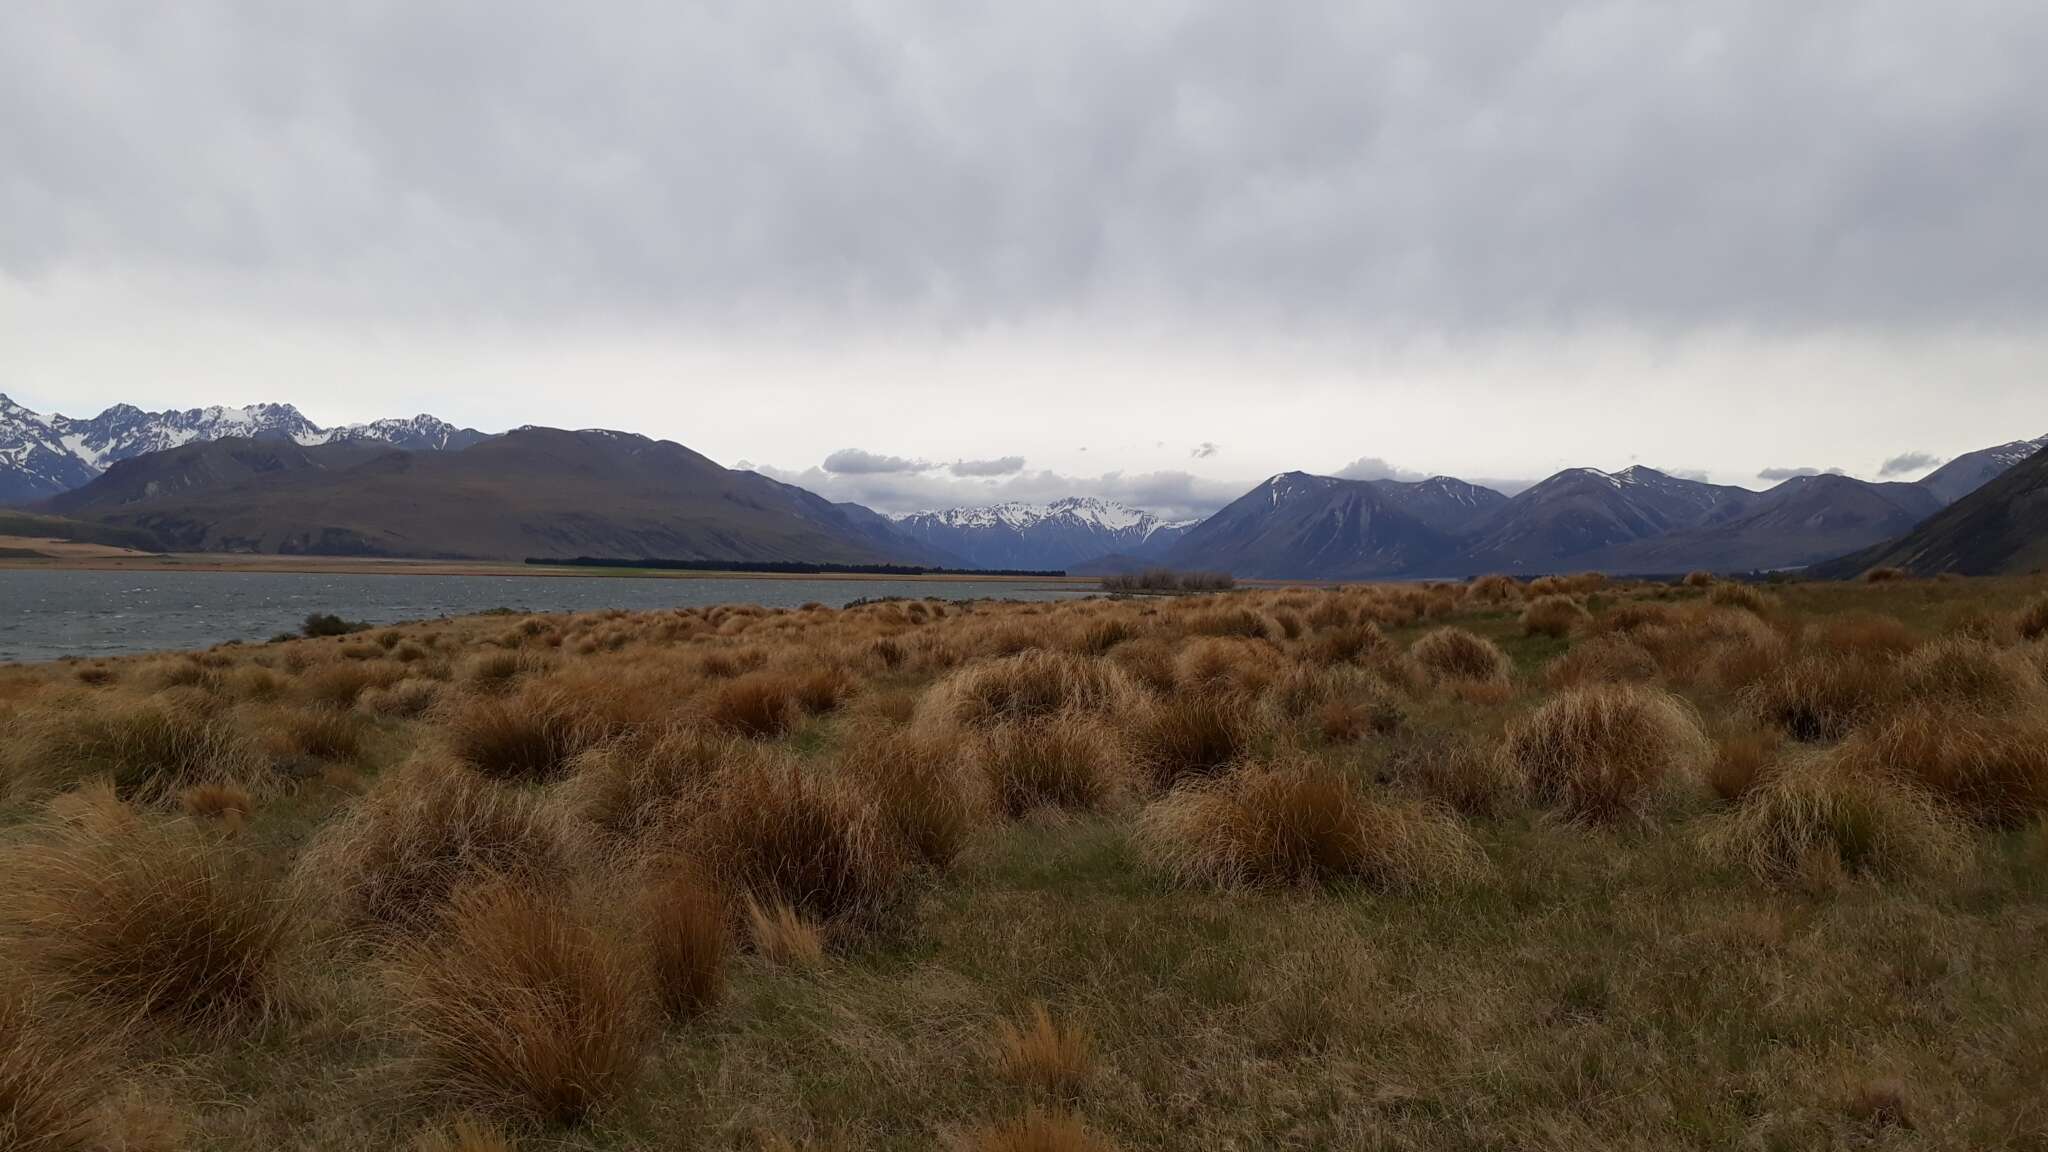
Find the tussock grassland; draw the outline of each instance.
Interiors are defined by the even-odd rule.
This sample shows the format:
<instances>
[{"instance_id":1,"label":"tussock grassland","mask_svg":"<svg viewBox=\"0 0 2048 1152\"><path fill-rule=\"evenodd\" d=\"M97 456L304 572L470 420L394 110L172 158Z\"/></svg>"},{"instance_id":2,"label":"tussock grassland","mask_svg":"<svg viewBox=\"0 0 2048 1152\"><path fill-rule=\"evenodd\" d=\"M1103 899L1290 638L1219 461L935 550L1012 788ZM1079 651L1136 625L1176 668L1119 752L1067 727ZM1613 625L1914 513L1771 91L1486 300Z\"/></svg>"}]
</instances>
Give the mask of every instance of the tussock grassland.
<instances>
[{"instance_id":1,"label":"tussock grassland","mask_svg":"<svg viewBox=\"0 0 2048 1152\"><path fill-rule=\"evenodd\" d=\"M2048 972L2048 586L2039 578L1749 586L1698 574L1664 585L1583 576L1397 586L1245 589L1047 604L916 602L459 619L170 655L0 668L0 1149L801 1149L2033 1147L2048 1141Z\"/></svg>"}]
</instances>

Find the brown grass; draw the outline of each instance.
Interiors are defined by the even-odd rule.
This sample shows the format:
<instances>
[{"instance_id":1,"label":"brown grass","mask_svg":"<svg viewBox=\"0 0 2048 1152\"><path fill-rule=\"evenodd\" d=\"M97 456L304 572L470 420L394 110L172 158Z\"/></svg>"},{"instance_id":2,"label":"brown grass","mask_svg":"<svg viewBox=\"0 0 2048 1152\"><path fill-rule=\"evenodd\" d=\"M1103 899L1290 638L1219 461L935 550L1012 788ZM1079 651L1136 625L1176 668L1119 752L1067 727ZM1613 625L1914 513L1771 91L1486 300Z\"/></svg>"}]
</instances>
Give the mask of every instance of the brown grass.
<instances>
[{"instance_id":1,"label":"brown grass","mask_svg":"<svg viewBox=\"0 0 2048 1152\"><path fill-rule=\"evenodd\" d=\"M984 776L972 770L962 732L948 726L934 725L900 728L877 725L854 725L844 733L837 763L841 774L859 785L873 800L897 838L925 864L942 869L964 850L971 836L989 821L991 800Z\"/></svg>"},{"instance_id":2,"label":"brown grass","mask_svg":"<svg viewBox=\"0 0 2048 1152\"><path fill-rule=\"evenodd\" d=\"M1130 719L1130 738L1137 763L1156 787L1164 788L1189 777L1210 776L1225 771L1253 749L1262 735L1255 711L1246 701L1233 697L1202 697L1191 694L1179 694L1149 705Z\"/></svg>"},{"instance_id":3,"label":"brown grass","mask_svg":"<svg viewBox=\"0 0 2048 1152\"><path fill-rule=\"evenodd\" d=\"M1742 702L1751 715L1762 723L1780 728L1793 739L1809 742L1838 740L1867 718L1889 707L1899 694L1898 672L1890 665L1870 658L1808 653L1757 680L1740 691Z\"/></svg>"},{"instance_id":4,"label":"brown grass","mask_svg":"<svg viewBox=\"0 0 2048 1152\"><path fill-rule=\"evenodd\" d=\"M1736 807L1716 818L1703 835L1702 845L1715 857L1746 868L1765 880L1783 882L1836 875L1891 877L1953 876L1966 868L1973 855L1967 828L1947 807L1923 791L1843 763L1827 753L1807 753L1785 757L1764 773Z\"/></svg>"},{"instance_id":5,"label":"brown grass","mask_svg":"<svg viewBox=\"0 0 2048 1152\"><path fill-rule=\"evenodd\" d=\"M668 1014L681 1020L700 1014L716 1002L724 990L732 908L724 895L701 869L687 861L663 860L650 865L641 888L641 900L635 922L648 940L653 983Z\"/></svg>"},{"instance_id":6,"label":"brown grass","mask_svg":"<svg viewBox=\"0 0 2048 1152\"><path fill-rule=\"evenodd\" d=\"M1913 701L1975 711L2008 712L2024 709L2048 710L2048 686L2023 655L1968 637L1951 637L1928 642L1901 658L1898 668L1902 691Z\"/></svg>"},{"instance_id":7,"label":"brown grass","mask_svg":"<svg viewBox=\"0 0 2048 1152\"><path fill-rule=\"evenodd\" d=\"M1656 680L1660 673L1658 661L1652 653L1633 640L1618 634L1601 634L1580 638L1563 654L1553 659L1545 668L1545 681L1551 687L1560 688L1593 683L1646 683Z\"/></svg>"},{"instance_id":8,"label":"brown grass","mask_svg":"<svg viewBox=\"0 0 2048 1152\"><path fill-rule=\"evenodd\" d=\"M1512 661L1493 642L1464 629L1455 627L1440 627L1426 634L1414 643L1408 654L1438 683L1506 683L1513 671Z\"/></svg>"},{"instance_id":9,"label":"brown grass","mask_svg":"<svg viewBox=\"0 0 2048 1152\"><path fill-rule=\"evenodd\" d=\"M761 760L761 750L735 736L683 722L642 729L592 746L573 758L567 777L555 787L555 797L565 813L592 829L606 848L621 849L687 817L692 802L718 770Z\"/></svg>"},{"instance_id":10,"label":"brown grass","mask_svg":"<svg viewBox=\"0 0 2048 1152\"><path fill-rule=\"evenodd\" d=\"M104 1147L98 1109L108 1073L104 1052L79 1021L51 1020L47 1006L22 989L0 987L0 1148L30 1152L88 1152Z\"/></svg>"},{"instance_id":11,"label":"brown grass","mask_svg":"<svg viewBox=\"0 0 2048 1152\"><path fill-rule=\"evenodd\" d=\"M749 895L744 903L749 939L757 955L777 966L809 970L822 967L825 960L824 931L818 923L806 917L785 901L773 900L764 904Z\"/></svg>"},{"instance_id":12,"label":"brown grass","mask_svg":"<svg viewBox=\"0 0 2048 1152\"><path fill-rule=\"evenodd\" d=\"M1218 779L1180 785L1141 812L1140 841L1153 864L1182 884L1223 886L1314 885L1351 879L1381 890L1414 890L1467 879L1476 872L1480 853L1469 836L1450 816L1427 806L1400 806L1371 800L1341 771L1305 758L1291 758L1276 763L1248 765Z\"/></svg>"},{"instance_id":13,"label":"brown grass","mask_svg":"<svg viewBox=\"0 0 2048 1152\"><path fill-rule=\"evenodd\" d=\"M1117 1145L1091 1132L1078 1118L1063 1114L1049 1114L1033 1110L1018 1118L975 1131L968 1136L964 1145L966 1152L1116 1152Z\"/></svg>"},{"instance_id":14,"label":"brown grass","mask_svg":"<svg viewBox=\"0 0 2048 1152\"><path fill-rule=\"evenodd\" d=\"M654 1010L660 1001L652 992L640 948L594 920L560 891L532 891L513 881L497 880L463 890L452 902L445 935L404 948L393 965L397 1007L392 1026L413 1052L415 1085L441 1103L537 1123L576 1124L629 1093L639 1079L655 1027Z\"/></svg>"},{"instance_id":15,"label":"brown grass","mask_svg":"<svg viewBox=\"0 0 2048 1152\"><path fill-rule=\"evenodd\" d=\"M438 1128L422 1133L413 1146L413 1152L514 1152L515 1146L505 1132L493 1124L473 1117L462 1117L447 1128Z\"/></svg>"},{"instance_id":16,"label":"brown grass","mask_svg":"<svg viewBox=\"0 0 2048 1152\"><path fill-rule=\"evenodd\" d=\"M1840 749L1841 758L1852 766L1877 775L1912 781L1942 797L1981 823L1996 826L2020 826L2048 813L2048 712L2016 718L1992 718L1963 714L1928 701L1914 705L1881 724L1858 733Z\"/></svg>"},{"instance_id":17,"label":"brown grass","mask_svg":"<svg viewBox=\"0 0 2048 1152\"><path fill-rule=\"evenodd\" d=\"M1002 813L1013 818L1040 807L1088 811L1104 807L1133 786L1135 767L1112 729L1097 719L1081 714L1065 714L1003 725L990 729L979 742L976 755Z\"/></svg>"},{"instance_id":18,"label":"brown grass","mask_svg":"<svg viewBox=\"0 0 2048 1152\"><path fill-rule=\"evenodd\" d=\"M508 698L468 697L443 710L442 729L448 752L456 761L494 779L517 781L547 781L562 776L573 756L603 736L577 697L564 692L535 687Z\"/></svg>"},{"instance_id":19,"label":"brown grass","mask_svg":"<svg viewBox=\"0 0 2048 1152\"><path fill-rule=\"evenodd\" d=\"M1093 1071L1094 1054L1092 1037L1086 1028L1070 1021L1056 1020L1043 1003L1033 1003L1021 1019L1000 1021L994 1034L997 1070L1008 1080L1036 1089L1060 1101L1075 1099L1082 1094Z\"/></svg>"},{"instance_id":20,"label":"brown grass","mask_svg":"<svg viewBox=\"0 0 2048 1152\"><path fill-rule=\"evenodd\" d=\"M1566 636L1591 618L1585 608L1567 596L1552 595L1539 597L1529 602L1519 619L1524 635Z\"/></svg>"},{"instance_id":21,"label":"brown grass","mask_svg":"<svg viewBox=\"0 0 2048 1152\"><path fill-rule=\"evenodd\" d=\"M202 821L218 821L232 830L238 830L255 807L255 801L247 790L230 783L195 785L179 794L179 805L187 815Z\"/></svg>"},{"instance_id":22,"label":"brown grass","mask_svg":"<svg viewBox=\"0 0 2048 1152\"><path fill-rule=\"evenodd\" d=\"M920 707L920 715L977 727L1054 714L1066 710L1120 713L1132 705L1138 692L1118 666L1103 660L1033 649L1007 657L974 663L933 685Z\"/></svg>"},{"instance_id":23,"label":"brown grass","mask_svg":"<svg viewBox=\"0 0 2048 1152\"><path fill-rule=\"evenodd\" d=\"M418 759L380 776L365 795L317 835L295 870L294 889L306 894L307 906L320 909L344 927L375 932L416 932L432 928L453 891L484 876L505 876L533 888L557 885L569 874L574 851L559 822L542 808L537 797L491 781L459 766L433 759Z\"/></svg>"},{"instance_id":24,"label":"brown grass","mask_svg":"<svg viewBox=\"0 0 2048 1152\"><path fill-rule=\"evenodd\" d=\"M1534 798L1573 819L1605 822L1645 815L1661 783L1695 772L1704 754L1705 740L1685 703L1659 690L1629 685L1593 685L1565 690L1510 727L1502 754L1527 780Z\"/></svg>"},{"instance_id":25,"label":"brown grass","mask_svg":"<svg viewBox=\"0 0 2048 1152\"><path fill-rule=\"evenodd\" d=\"M1477 578L1465 587L1465 597L1479 604L1500 605L1519 597L1522 591L1520 584L1511 577L1499 574L1489 574Z\"/></svg>"},{"instance_id":26,"label":"brown grass","mask_svg":"<svg viewBox=\"0 0 2048 1152\"><path fill-rule=\"evenodd\" d=\"M1723 801L1737 801L1752 789L1779 752L1783 737L1774 729L1749 728L1728 732L1715 742L1713 758L1707 764L1706 775L1709 787Z\"/></svg>"},{"instance_id":27,"label":"brown grass","mask_svg":"<svg viewBox=\"0 0 2048 1152\"><path fill-rule=\"evenodd\" d=\"M6 951L42 988L64 990L114 1009L166 1017L203 1029L217 1029L263 1017L277 1000L279 961L292 925L293 910L261 862L179 820L147 819L109 808L84 818L46 820L34 837L13 845L0 872L0 924Z\"/></svg>"},{"instance_id":28,"label":"brown grass","mask_svg":"<svg viewBox=\"0 0 2048 1152\"><path fill-rule=\"evenodd\" d=\"M680 846L686 854L703 862L719 880L765 903L783 902L809 918L862 921L887 908L901 893L909 858L885 814L870 795L840 777L814 778L793 762L750 765L724 774L707 796L706 809L683 833Z\"/></svg>"},{"instance_id":29,"label":"brown grass","mask_svg":"<svg viewBox=\"0 0 2048 1152\"><path fill-rule=\"evenodd\" d=\"M2014 629L2019 638L2030 641L2048 638L2048 593L2037 597L2017 613L2013 623Z\"/></svg>"},{"instance_id":30,"label":"brown grass","mask_svg":"<svg viewBox=\"0 0 2048 1152\"><path fill-rule=\"evenodd\" d=\"M263 778L263 765L244 737L228 723L196 709L182 709L159 697L109 703L86 710L63 708L26 716L17 722L11 740L0 751L0 782L8 799L18 802L96 778L109 779L124 798L152 804L171 804L185 788L202 783L234 783L255 788Z\"/></svg>"}]
</instances>

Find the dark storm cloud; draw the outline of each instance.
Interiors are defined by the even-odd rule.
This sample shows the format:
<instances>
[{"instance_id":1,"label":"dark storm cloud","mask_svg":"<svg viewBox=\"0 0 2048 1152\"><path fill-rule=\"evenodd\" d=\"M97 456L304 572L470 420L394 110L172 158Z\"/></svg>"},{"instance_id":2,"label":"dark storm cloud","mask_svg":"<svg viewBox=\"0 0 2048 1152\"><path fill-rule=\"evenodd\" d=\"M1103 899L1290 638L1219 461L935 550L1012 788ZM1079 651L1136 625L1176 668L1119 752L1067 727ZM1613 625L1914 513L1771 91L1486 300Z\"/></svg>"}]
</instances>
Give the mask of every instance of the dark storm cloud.
<instances>
[{"instance_id":1,"label":"dark storm cloud","mask_svg":"<svg viewBox=\"0 0 2048 1152\"><path fill-rule=\"evenodd\" d=\"M844 475L858 475L912 473L928 471L933 467L929 462L901 457L877 454L855 448L847 448L830 453L821 464L825 472Z\"/></svg>"},{"instance_id":2,"label":"dark storm cloud","mask_svg":"<svg viewBox=\"0 0 2048 1152\"><path fill-rule=\"evenodd\" d=\"M1922 451L1911 451L1885 459L1879 469L1879 476L1888 478L1928 470L1944 463L1946 458Z\"/></svg>"},{"instance_id":3,"label":"dark storm cloud","mask_svg":"<svg viewBox=\"0 0 2048 1152\"><path fill-rule=\"evenodd\" d=\"M830 5L780 0L734 5L633 0L591 9L532 0L276 5L239 0L142 5L84 1L0 5L0 273L168 276L199 290L309 311L335 307L436 318L645 312L679 318L903 315L966 324L1111 304L1168 316L1257 315L1337 324L1451 328L1612 321L1653 329L1720 324L1792 330L2033 317L2048 303L2048 235L2036 215L2048 178L2048 7L2031 0L1982 0L1955 8L1912 0L1738 0L1709 4L1328 2L962 5L936 0Z\"/></svg>"},{"instance_id":4,"label":"dark storm cloud","mask_svg":"<svg viewBox=\"0 0 2048 1152\"><path fill-rule=\"evenodd\" d=\"M1024 468L1025 458L1021 456L1009 456L992 459L976 460L958 460L948 467L954 475L964 477L991 477L1008 475L1020 472Z\"/></svg>"}]
</instances>

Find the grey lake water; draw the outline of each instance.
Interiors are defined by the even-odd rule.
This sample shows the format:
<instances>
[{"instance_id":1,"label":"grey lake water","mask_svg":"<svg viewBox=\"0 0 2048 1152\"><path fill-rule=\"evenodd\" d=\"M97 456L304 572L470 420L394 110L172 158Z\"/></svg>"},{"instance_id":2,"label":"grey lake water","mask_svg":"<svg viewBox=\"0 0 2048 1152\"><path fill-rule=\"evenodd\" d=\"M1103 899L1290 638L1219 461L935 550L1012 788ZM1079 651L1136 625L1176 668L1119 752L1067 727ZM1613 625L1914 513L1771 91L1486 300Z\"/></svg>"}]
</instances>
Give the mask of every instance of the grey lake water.
<instances>
[{"instance_id":1,"label":"grey lake water","mask_svg":"<svg viewBox=\"0 0 2048 1152\"><path fill-rule=\"evenodd\" d=\"M297 629L310 612L334 613L348 620L385 624L509 608L517 611L560 612L606 609L645 610L730 603L790 608L813 601L837 607L855 599L894 596L947 599L1063 599L1092 593L1089 588L1028 581L914 581L819 579L583 577L239 572L0 571L0 663L205 647L228 640L256 641Z\"/></svg>"}]
</instances>

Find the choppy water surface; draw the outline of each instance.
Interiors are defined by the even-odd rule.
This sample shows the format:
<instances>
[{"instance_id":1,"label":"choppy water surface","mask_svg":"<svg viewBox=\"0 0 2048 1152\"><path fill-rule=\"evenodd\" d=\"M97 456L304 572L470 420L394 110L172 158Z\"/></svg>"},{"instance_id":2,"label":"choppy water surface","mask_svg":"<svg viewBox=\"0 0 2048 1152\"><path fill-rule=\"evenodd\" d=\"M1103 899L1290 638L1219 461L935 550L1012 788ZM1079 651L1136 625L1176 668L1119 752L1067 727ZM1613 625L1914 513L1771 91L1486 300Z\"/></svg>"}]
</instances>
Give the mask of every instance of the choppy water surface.
<instances>
[{"instance_id":1,"label":"choppy water surface","mask_svg":"<svg viewBox=\"0 0 2048 1152\"><path fill-rule=\"evenodd\" d=\"M1087 588L1025 581L928 581L593 577L195 572L0 571L0 663L203 647L229 640L257 641L297 628L309 613L326 612L375 625L501 609L541 612L611 609L642 610L735 602L789 608L813 601L837 607L855 599L889 596L1045 600L1087 595Z\"/></svg>"}]
</instances>

